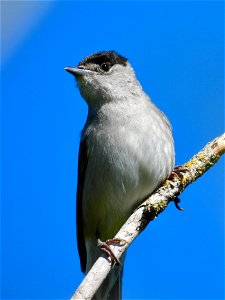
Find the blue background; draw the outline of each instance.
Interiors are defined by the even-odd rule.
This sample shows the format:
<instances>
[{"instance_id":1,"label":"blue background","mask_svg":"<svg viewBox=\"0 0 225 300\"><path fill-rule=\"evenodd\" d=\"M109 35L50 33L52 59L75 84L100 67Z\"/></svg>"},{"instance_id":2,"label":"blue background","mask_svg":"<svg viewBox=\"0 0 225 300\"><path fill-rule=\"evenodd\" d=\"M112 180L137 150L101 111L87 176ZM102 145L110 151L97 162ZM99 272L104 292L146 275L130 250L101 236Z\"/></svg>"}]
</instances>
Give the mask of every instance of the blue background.
<instances>
[{"instance_id":1,"label":"blue background","mask_svg":"<svg viewBox=\"0 0 225 300\"><path fill-rule=\"evenodd\" d=\"M86 119L87 107L76 88L74 78L63 70L65 66L75 65L86 56L99 50L115 50L129 58L143 87L153 100L166 114L172 123L176 149L176 164L184 163L208 142L223 132L224 96L224 73L223 2L139 2L93 2L40 2L7 2L2 2L2 52L1 61L2 69L1 88L2 112L2 298L11 299L61 299L70 297L83 277L80 269L75 236L75 198L77 174L77 158L80 132ZM137 239L129 249L125 266L123 291L124 299L152 299L157 298L178 299L223 299L224 268L224 166L222 159L199 180L190 186L181 196L184 212L177 211L172 203Z\"/></svg>"}]
</instances>

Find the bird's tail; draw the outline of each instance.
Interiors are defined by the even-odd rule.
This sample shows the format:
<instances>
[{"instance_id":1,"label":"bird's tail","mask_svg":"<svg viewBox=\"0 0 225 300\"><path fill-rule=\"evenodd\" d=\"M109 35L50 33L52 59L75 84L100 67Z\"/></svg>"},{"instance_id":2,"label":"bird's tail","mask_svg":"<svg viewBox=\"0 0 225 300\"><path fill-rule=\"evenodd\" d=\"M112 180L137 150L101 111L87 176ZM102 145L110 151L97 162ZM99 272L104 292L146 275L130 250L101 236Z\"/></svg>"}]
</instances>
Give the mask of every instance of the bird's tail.
<instances>
[{"instance_id":1,"label":"bird's tail","mask_svg":"<svg viewBox=\"0 0 225 300\"><path fill-rule=\"evenodd\" d=\"M112 269L110 273L101 286L97 292L94 298L96 300L121 300L122 298L122 277L123 271L122 273L121 267L117 266Z\"/></svg>"},{"instance_id":2,"label":"bird's tail","mask_svg":"<svg viewBox=\"0 0 225 300\"><path fill-rule=\"evenodd\" d=\"M111 300L122 300L122 272L120 272L118 277L114 285L110 291L109 294L108 299Z\"/></svg>"}]
</instances>

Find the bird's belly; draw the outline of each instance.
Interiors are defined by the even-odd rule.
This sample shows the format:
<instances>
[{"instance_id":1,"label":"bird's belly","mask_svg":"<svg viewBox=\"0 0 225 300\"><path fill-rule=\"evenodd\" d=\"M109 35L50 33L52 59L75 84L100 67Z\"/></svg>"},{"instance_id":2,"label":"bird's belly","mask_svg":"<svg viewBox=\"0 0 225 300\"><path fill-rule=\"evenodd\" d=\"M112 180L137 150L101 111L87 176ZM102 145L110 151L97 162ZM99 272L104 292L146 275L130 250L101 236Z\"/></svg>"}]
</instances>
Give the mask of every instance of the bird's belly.
<instances>
[{"instance_id":1,"label":"bird's belly","mask_svg":"<svg viewBox=\"0 0 225 300\"><path fill-rule=\"evenodd\" d=\"M164 146L158 143L155 139L149 138L146 142L146 135L143 135L143 139L138 135L133 136L130 134L128 140L126 135L121 136L117 134L109 139L102 139L101 142L105 147L100 147L96 144L92 149L94 156L90 153L86 175L84 192L83 197L83 215L84 219L85 235L93 235L93 230L95 230L94 234L98 233L98 237L105 240L113 237L121 226L140 203L157 188L158 185L165 179L172 169L173 163L173 148L163 150Z\"/></svg>"}]
</instances>

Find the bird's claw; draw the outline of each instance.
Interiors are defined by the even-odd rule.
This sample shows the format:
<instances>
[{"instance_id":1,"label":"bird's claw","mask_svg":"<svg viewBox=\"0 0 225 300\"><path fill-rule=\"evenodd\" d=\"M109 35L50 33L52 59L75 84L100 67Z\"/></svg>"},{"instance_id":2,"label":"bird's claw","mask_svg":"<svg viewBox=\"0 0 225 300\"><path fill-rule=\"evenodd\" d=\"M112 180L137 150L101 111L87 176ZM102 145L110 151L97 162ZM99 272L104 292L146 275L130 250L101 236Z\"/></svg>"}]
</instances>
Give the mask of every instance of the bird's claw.
<instances>
[{"instance_id":1,"label":"bird's claw","mask_svg":"<svg viewBox=\"0 0 225 300\"><path fill-rule=\"evenodd\" d=\"M184 176L182 173L189 173L190 177L193 178L191 171L188 168L184 167L183 167L179 165L177 166L176 166L170 175L168 179L171 180L175 179L174 178L174 177L178 177L178 179L182 180Z\"/></svg>"},{"instance_id":2,"label":"bird's claw","mask_svg":"<svg viewBox=\"0 0 225 300\"><path fill-rule=\"evenodd\" d=\"M181 186L180 190L184 189L183 188L182 180L184 176L182 173L184 173L188 172L191 177L192 178L193 178L191 173L189 169L181 166L176 166L172 172L168 179L171 180L173 180L176 176L180 181L181 179ZM179 210L184 211L184 208L180 207L179 204L181 200L176 196L173 200L174 203L176 208Z\"/></svg>"},{"instance_id":3,"label":"bird's claw","mask_svg":"<svg viewBox=\"0 0 225 300\"><path fill-rule=\"evenodd\" d=\"M181 211L184 211L184 208L180 207L179 204L181 202L180 198L176 197L173 199L173 203L174 202L176 208Z\"/></svg>"},{"instance_id":4,"label":"bird's claw","mask_svg":"<svg viewBox=\"0 0 225 300\"><path fill-rule=\"evenodd\" d=\"M102 251L106 253L111 259L111 260L114 265L117 265L121 266L121 264L119 260L115 255L112 250L111 251L110 245L117 244L119 246L124 246L127 242L125 240L121 239L111 239L107 240L104 242L99 239L98 240L98 245Z\"/></svg>"}]
</instances>

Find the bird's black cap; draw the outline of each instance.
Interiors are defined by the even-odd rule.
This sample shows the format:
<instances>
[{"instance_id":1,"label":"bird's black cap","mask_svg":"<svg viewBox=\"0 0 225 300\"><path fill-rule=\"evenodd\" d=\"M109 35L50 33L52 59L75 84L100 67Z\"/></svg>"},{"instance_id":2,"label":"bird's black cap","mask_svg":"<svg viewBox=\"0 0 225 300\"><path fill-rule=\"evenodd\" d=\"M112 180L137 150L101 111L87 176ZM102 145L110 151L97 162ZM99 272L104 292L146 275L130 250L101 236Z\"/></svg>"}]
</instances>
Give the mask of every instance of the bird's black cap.
<instances>
[{"instance_id":1,"label":"bird's black cap","mask_svg":"<svg viewBox=\"0 0 225 300\"><path fill-rule=\"evenodd\" d=\"M85 64L92 63L100 65L101 65L106 62L109 62L111 65L112 66L116 64L120 64L124 66L126 66L127 62L127 58L124 57L119 54L115 51L103 51L101 52L97 52L92 54L81 61L80 62L78 66L87 65Z\"/></svg>"}]
</instances>

